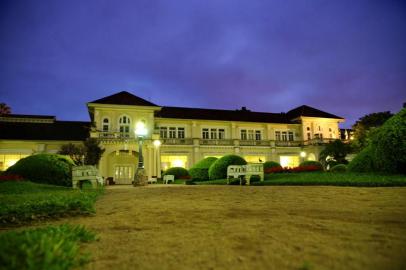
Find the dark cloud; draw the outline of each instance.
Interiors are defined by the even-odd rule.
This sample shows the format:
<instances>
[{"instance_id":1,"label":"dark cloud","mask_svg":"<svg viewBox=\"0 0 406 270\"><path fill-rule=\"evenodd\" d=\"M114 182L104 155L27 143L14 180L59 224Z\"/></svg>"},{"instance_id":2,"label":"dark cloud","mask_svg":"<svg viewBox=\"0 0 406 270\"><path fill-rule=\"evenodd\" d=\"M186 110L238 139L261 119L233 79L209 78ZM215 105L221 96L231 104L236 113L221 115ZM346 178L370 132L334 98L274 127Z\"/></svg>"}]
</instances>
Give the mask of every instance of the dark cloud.
<instances>
[{"instance_id":1,"label":"dark cloud","mask_svg":"<svg viewBox=\"0 0 406 270\"><path fill-rule=\"evenodd\" d=\"M387 110L397 111L406 100L406 52L406 9L402 2L388 1L138 1L1 1L0 6L0 58L0 100L9 103L16 113L55 114L62 119L88 119L85 102L126 89L161 105L236 109L243 106L259 111L281 112L303 104L307 104L346 117L349 125L366 113Z\"/></svg>"}]
</instances>

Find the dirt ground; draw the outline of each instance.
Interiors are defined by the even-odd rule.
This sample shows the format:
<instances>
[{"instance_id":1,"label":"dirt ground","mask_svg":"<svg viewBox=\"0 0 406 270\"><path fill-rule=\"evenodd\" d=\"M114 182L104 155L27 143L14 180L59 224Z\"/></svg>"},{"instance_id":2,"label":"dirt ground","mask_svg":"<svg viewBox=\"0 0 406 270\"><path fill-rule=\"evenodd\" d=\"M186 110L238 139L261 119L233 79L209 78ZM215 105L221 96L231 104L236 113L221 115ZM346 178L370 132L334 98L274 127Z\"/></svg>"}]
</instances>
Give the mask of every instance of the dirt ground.
<instances>
[{"instance_id":1,"label":"dirt ground","mask_svg":"<svg viewBox=\"0 0 406 270\"><path fill-rule=\"evenodd\" d=\"M64 222L84 224L98 233L100 240L85 247L92 255L92 262L88 265L88 269L266 269L406 269L406 188L361 188L339 187L285 187L279 186L265 187L215 186L167 186L157 185L145 187L118 187L108 188L97 204L97 214L92 217L80 217L64 220Z\"/></svg>"}]
</instances>

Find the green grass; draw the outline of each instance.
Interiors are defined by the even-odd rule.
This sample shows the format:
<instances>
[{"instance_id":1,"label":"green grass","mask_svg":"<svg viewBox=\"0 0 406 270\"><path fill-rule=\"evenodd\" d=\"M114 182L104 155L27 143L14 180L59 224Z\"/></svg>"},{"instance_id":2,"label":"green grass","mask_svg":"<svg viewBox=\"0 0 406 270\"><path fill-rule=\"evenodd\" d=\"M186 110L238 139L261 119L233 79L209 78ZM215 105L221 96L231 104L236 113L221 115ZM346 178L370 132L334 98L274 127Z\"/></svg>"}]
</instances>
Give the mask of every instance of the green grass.
<instances>
[{"instance_id":1,"label":"green grass","mask_svg":"<svg viewBox=\"0 0 406 270\"><path fill-rule=\"evenodd\" d=\"M340 173L318 172L312 172L310 173L288 173L272 174L266 177L266 181L262 182L253 183L253 185L321 185L344 186L374 187L406 186L406 175L390 175L363 173Z\"/></svg>"},{"instance_id":2,"label":"green grass","mask_svg":"<svg viewBox=\"0 0 406 270\"><path fill-rule=\"evenodd\" d=\"M18 270L23 269L38 270L42 269L53 270L63 270L81 266L89 260L89 254L84 254L79 251L80 243L90 242L96 240L96 235L88 231L82 226L73 226L65 224L66 225L55 226L19 231L11 231L0 234L0 269Z\"/></svg>"},{"instance_id":3,"label":"green grass","mask_svg":"<svg viewBox=\"0 0 406 270\"><path fill-rule=\"evenodd\" d=\"M262 186L265 185L315 185L346 186L373 187L379 187L406 186L406 175L393 175L358 173L340 173L318 172L312 172L308 173L278 173L265 175L265 182L255 182L250 185ZM227 185L227 179L220 179L218 180L195 182L196 185Z\"/></svg>"},{"instance_id":4,"label":"green grass","mask_svg":"<svg viewBox=\"0 0 406 270\"><path fill-rule=\"evenodd\" d=\"M31 221L67 216L83 214L91 214L95 212L94 205L97 198L103 191L102 189L93 189L75 190L71 188L26 182L7 182L0 182L0 225L9 224L19 224Z\"/></svg>"}]
</instances>

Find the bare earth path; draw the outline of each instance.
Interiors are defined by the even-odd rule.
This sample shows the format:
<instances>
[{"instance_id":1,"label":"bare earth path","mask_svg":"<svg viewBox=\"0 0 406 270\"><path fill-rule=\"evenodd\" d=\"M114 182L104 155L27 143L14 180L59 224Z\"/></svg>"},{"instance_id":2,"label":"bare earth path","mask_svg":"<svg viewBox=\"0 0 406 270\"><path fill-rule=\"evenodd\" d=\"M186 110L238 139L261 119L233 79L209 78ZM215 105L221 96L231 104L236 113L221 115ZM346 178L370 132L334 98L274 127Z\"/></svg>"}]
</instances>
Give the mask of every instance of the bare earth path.
<instances>
[{"instance_id":1,"label":"bare earth path","mask_svg":"<svg viewBox=\"0 0 406 270\"><path fill-rule=\"evenodd\" d=\"M93 260L87 268L98 269L406 269L406 188L360 188L338 187L250 187L228 186L150 186L137 188L129 187L116 187L107 189L105 195L97 202L97 214L92 217L79 217L62 221L67 222L84 224L98 233L101 240L85 247L92 253Z\"/></svg>"}]
</instances>

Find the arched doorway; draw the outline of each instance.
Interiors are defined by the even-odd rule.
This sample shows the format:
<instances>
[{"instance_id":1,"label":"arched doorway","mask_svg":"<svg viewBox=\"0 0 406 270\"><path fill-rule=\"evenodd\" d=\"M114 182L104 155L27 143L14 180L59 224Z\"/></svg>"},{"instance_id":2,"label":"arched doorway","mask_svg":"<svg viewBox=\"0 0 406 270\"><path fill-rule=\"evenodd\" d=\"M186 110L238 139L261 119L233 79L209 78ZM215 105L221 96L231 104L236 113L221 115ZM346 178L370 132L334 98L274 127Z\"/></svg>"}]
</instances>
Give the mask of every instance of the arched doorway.
<instances>
[{"instance_id":1,"label":"arched doorway","mask_svg":"<svg viewBox=\"0 0 406 270\"><path fill-rule=\"evenodd\" d=\"M138 163L138 152L134 151L126 150L117 150L119 151L114 151L109 154L107 162L108 166L109 175L112 175L115 183L118 184L131 184L133 180L135 170Z\"/></svg>"}]
</instances>

